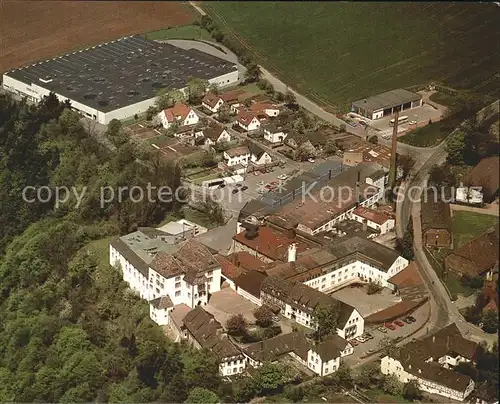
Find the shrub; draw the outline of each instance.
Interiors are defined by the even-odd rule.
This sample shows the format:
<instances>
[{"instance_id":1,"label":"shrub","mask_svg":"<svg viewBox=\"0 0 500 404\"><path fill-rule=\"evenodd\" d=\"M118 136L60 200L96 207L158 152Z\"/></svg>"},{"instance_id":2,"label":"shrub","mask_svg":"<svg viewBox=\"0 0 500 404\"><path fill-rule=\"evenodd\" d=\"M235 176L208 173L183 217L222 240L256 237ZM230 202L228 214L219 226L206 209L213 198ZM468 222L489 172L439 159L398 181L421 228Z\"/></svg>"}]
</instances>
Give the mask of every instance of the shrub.
<instances>
[{"instance_id":1,"label":"shrub","mask_svg":"<svg viewBox=\"0 0 500 404\"><path fill-rule=\"evenodd\" d=\"M368 285L367 294L370 295L376 294L380 292L383 288L381 285L375 282L370 282Z\"/></svg>"}]
</instances>

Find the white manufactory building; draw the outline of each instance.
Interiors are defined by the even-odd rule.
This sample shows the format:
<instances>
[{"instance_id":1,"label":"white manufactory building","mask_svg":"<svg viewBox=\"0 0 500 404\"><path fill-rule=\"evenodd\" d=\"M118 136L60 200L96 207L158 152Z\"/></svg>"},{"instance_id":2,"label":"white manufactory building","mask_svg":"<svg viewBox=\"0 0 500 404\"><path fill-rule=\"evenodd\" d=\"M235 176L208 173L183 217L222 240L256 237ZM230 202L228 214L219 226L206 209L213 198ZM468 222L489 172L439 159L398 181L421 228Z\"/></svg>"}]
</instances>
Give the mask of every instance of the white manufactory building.
<instances>
[{"instance_id":1,"label":"white manufactory building","mask_svg":"<svg viewBox=\"0 0 500 404\"><path fill-rule=\"evenodd\" d=\"M3 74L3 89L35 103L53 92L61 102L69 101L73 110L86 117L106 125L113 119L125 119L144 112L155 103L155 99L160 89L179 90L185 94L189 81L194 78L203 79L220 87L230 86L238 83L239 79L237 65L195 49L184 49L168 44L151 41L139 36L129 36L9 71Z\"/></svg>"}]
</instances>

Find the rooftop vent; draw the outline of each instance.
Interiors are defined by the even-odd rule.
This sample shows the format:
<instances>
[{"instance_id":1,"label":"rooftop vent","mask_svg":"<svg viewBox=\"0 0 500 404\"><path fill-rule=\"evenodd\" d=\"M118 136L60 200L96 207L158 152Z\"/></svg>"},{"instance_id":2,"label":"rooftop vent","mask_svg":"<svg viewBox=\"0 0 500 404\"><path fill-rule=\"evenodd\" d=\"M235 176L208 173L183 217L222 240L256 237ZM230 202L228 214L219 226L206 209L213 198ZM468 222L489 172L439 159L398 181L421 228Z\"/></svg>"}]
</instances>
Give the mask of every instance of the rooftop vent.
<instances>
[{"instance_id":1,"label":"rooftop vent","mask_svg":"<svg viewBox=\"0 0 500 404\"><path fill-rule=\"evenodd\" d=\"M132 96L138 95L140 94L139 92L134 90L131 90L127 92L127 95Z\"/></svg>"},{"instance_id":2,"label":"rooftop vent","mask_svg":"<svg viewBox=\"0 0 500 404\"><path fill-rule=\"evenodd\" d=\"M102 83L106 81L106 79L102 77L95 77L94 76L93 81L97 83Z\"/></svg>"},{"instance_id":3,"label":"rooftop vent","mask_svg":"<svg viewBox=\"0 0 500 404\"><path fill-rule=\"evenodd\" d=\"M109 105L109 101L105 100L99 100L98 103L99 106L105 107Z\"/></svg>"},{"instance_id":4,"label":"rooftop vent","mask_svg":"<svg viewBox=\"0 0 500 404\"><path fill-rule=\"evenodd\" d=\"M94 100L97 96L97 94L93 93L88 93L83 96L83 98L86 100Z\"/></svg>"},{"instance_id":5,"label":"rooftop vent","mask_svg":"<svg viewBox=\"0 0 500 404\"><path fill-rule=\"evenodd\" d=\"M40 77L39 80L44 83L49 83L53 81L52 77L50 76L46 76L44 77Z\"/></svg>"}]
</instances>

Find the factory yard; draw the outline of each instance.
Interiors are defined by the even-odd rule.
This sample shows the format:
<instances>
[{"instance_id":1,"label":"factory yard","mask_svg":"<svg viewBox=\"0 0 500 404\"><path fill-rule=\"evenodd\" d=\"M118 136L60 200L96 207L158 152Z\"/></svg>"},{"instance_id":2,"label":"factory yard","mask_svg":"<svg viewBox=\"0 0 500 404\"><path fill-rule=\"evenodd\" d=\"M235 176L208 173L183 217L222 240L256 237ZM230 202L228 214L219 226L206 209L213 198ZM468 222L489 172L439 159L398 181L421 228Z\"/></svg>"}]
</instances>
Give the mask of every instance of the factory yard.
<instances>
[{"instance_id":1,"label":"factory yard","mask_svg":"<svg viewBox=\"0 0 500 404\"><path fill-rule=\"evenodd\" d=\"M118 8L116 2L46 1L2 1L1 9L2 15L0 27L0 36L2 40L2 56L0 66L2 72L25 65L32 62L54 57L63 53L128 35L137 34L173 26L188 24L195 20L194 11L186 4L179 2L122 2Z\"/></svg>"}]
</instances>

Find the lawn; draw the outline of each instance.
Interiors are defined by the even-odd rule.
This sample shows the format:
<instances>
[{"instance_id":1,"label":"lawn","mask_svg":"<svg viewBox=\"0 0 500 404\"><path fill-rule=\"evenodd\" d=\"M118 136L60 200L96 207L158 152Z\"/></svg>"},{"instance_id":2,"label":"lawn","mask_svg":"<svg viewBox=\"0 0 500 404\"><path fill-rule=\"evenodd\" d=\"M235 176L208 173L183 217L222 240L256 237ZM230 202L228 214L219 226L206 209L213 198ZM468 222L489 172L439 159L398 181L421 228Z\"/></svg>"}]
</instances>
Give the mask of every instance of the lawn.
<instances>
[{"instance_id":1,"label":"lawn","mask_svg":"<svg viewBox=\"0 0 500 404\"><path fill-rule=\"evenodd\" d=\"M454 105L455 101L456 101L456 97L449 95L439 91L437 91L429 97L430 100L438 104L448 107Z\"/></svg>"},{"instance_id":2,"label":"lawn","mask_svg":"<svg viewBox=\"0 0 500 404\"><path fill-rule=\"evenodd\" d=\"M463 211L455 211L452 220L452 227L454 242L454 248L456 249L484 232L495 225L498 220L496 216Z\"/></svg>"},{"instance_id":3,"label":"lawn","mask_svg":"<svg viewBox=\"0 0 500 404\"><path fill-rule=\"evenodd\" d=\"M449 271L444 282L449 291L451 295L452 300L456 300L459 294L465 297L472 295L476 291L469 287L462 284L460 280L457 276L450 272Z\"/></svg>"},{"instance_id":4,"label":"lawn","mask_svg":"<svg viewBox=\"0 0 500 404\"><path fill-rule=\"evenodd\" d=\"M209 32L195 25L186 25L183 26L168 28L156 31L149 32L143 35L148 39L153 40L185 39L215 41L212 37Z\"/></svg>"},{"instance_id":5,"label":"lawn","mask_svg":"<svg viewBox=\"0 0 500 404\"><path fill-rule=\"evenodd\" d=\"M459 125L461 120L456 117L450 117L437 122L432 123L420 128L418 128L399 138L398 141L411 145L421 147L431 147L437 145L442 141Z\"/></svg>"},{"instance_id":6,"label":"lawn","mask_svg":"<svg viewBox=\"0 0 500 404\"><path fill-rule=\"evenodd\" d=\"M102 239L96 240L91 242L86 245L87 250L97 255L99 266L104 269L109 263L109 242L115 237L107 237Z\"/></svg>"},{"instance_id":7,"label":"lawn","mask_svg":"<svg viewBox=\"0 0 500 404\"><path fill-rule=\"evenodd\" d=\"M495 78L498 72L497 64L491 62L491 54L498 54L500 39L499 8L493 4L463 3L422 3L314 2L204 2L201 7L223 28L225 34L236 34L243 42L243 46L252 50L258 62L277 74L295 89L317 100L347 109L352 101L395 88L426 84L432 81L441 82L452 88L473 90L479 93L495 96L500 95L500 84Z\"/></svg>"},{"instance_id":8,"label":"lawn","mask_svg":"<svg viewBox=\"0 0 500 404\"><path fill-rule=\"evenodd\" d=\"M216 227L216 225L208 220L206 215L202 212L196 210L187 205L182 208L183 215L176 215L172 213L168 214L165 219L158 227L160 227L166 224L171 221L176 221L182 218L193 222L209 229Z\"/></svg>"}]
</instances>

